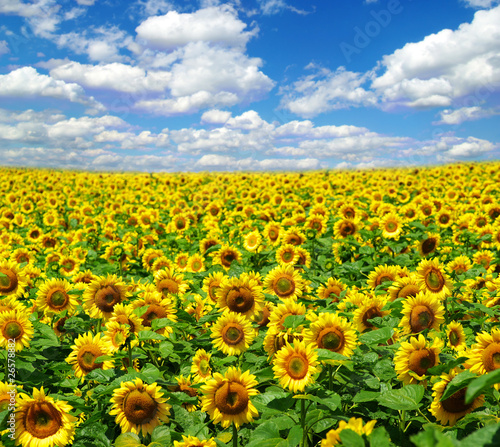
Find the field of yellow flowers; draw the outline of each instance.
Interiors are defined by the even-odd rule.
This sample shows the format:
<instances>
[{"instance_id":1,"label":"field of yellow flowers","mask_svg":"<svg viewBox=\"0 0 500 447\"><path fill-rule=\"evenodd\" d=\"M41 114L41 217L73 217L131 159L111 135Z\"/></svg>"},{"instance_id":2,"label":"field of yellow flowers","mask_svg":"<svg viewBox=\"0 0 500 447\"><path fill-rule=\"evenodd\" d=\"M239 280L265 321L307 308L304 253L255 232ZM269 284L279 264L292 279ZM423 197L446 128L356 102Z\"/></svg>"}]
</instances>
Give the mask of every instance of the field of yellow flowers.
<instances>
[{"instance_id":1,"label":"field of yellow flowers","mask_svg":"<svg viewBox=\"0 0 500 447\"><path fill-rule=\"evenodd\" d=\"M0 170L0 397L1 445L31 447L245 446L250 447L361 446L473 447L500 445L500 162L401 169L291 173L200 173L170 174L100 173L4 168Z\"/></svg>"}]
</instances>

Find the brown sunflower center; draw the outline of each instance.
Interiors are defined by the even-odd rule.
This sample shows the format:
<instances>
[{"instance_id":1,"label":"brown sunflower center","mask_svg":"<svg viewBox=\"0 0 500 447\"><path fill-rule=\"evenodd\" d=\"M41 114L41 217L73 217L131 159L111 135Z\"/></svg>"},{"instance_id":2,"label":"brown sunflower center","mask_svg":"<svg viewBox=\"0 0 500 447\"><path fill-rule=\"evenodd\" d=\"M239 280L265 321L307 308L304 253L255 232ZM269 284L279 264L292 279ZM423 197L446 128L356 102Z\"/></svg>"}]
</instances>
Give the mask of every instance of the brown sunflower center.
<instances>
[{"instance_id":1,"label":"brown sunflower center","mask_svg":"<svg viewBox=\"0 0 500 447\"><path fill-rule=\"evenodd\" d=\"M56 434L60 429L62 425L62 421L61 414L54 405L48 402L41 401L43 402L33 402L25 413L24 422L26 429L34 438L43 439Z\"/></svg>"},{"instance_id":2,"label":"brown sunflower center","mask_svg":"<svg viewBox=\"0 0 500 447\"><path fill-rule=\"evenodd\" d=\"M146 424L156 416L157 403L150 394L145 391L135 389L127 394L123 402L123 411L127 420L132 423L138 425Z\"/></svg>"},{"instance_id":3,"label":"brown sunflower center","mask_svg":"<svg viewBox=\"0 0 500 447\"><path fill-rule=\"evenodd\" d=\"M96 359L103 354L101 350L98 346L92 345L84 345L79 351L77 358L78 364L81 369L86 373L98 368L102 368L103 363L95 363Z\"/></svg>"},{"instance_id":4,"label":"brown sunflower center","mask_svg":"<svg viewBox=\"0 0 500 447\"><path fill-rule=\"evenodd\" d=\"M457 346L458 344L459 346L460 340L459 334L455 331L451 331L449 335L449 339L450 343L452 346Z\"/></svg>"},{"instance_id":5,"label":"brown sunflower center","mask_svg":"<svg viewBox=\"0 0 500 447\"><path fill-rule=\"evenodd\" d=\"M272 242L276 241L279 235L279 232L273 229L270 229L268 233L269 238Z\"/></svg>"},{"instance_id":6,"label":"brown sunflower center","mask_svg":"<svg viewBox=\"0 0 500 447\"><path fill-rule=\"evenodd\" d=\"M290 251L285 251L282 255L282 260L287 263L288 263L292 261L294 257L294 253Z\"/></svg>"},{"instance_id":7,"label":"brown sunflower center","mask_svg":"<svg viewBox=\"0 0 500 447\"><path fill-rule=\"evenodd\" d=\"M329 349L336 352L341 351L344 346L345 342L345 338L343 333L339 329L330 327L328 328L324 328L319 334L317 340L319 348Z\"/></svg>"},{"instance_id":8,"label":"brown sunflower center","mask_svg":"<svg viewBox=\"0 0 500 447\"><path fill-rule=\"evenodd\" d=\"M492 342L483 350L482 357L482 361L486 370L489 372L500 368L500 343L496 342Z\"/></svg>"},{"instance_id":9,"label":"brown sunflower center","mask_svg":"<svg viewBox=\"0 0 500 447\"><path fill-rule=\"evenodd\" d=\"M439 270L431 269L425 276L425 281L427 288L433 292L438 292L442 290L445 284L444 278L442 274Z\"/></svg>"},{"instance_id":10,"label":"brown sunflower center","mask_svg":"<svg viewBox=\"0 0 500 447\"><path fill-rule=\"evenodd\" d=\"M410 323L411 329L413 333L417 333L422 331L427 328L431 327L434 321L434 314L431 309L424 305L417 305L411 310L410 319Z\"/></svg>"},{"instance_id":11,"label":"brown sunflower center","mask_svg":"<svg viewBox=\"0 0 500 447\"><path fill-rule=\"evenodd\" d=\"M69 300L69 296L64 289L57 289L50 291L47 295L47 303L51 309L59 309L63 308L68 304Z\"/></svg>"},{"instance_id":12,"label":"brown sunflower center","mask_svg":"<svg viewBox=\"0 0 500 447\"><path fill-rule=\"evenodd\" d=\"M429 238L422 242L422 253L425 255L432 253L435 250L436 246L436 240L433 238Z\"/></svg>"},{"instance_id":13,"label":"brown sunflower center","mask_svg":"<svg viewBox=\"0 0 500 447\"><path fill-rule=\"evenodd\" d=\"M300 354L295 353L288 359L288 363L285 366L288 375L293 379L298 380L303 379L307 375L308 369L308 363L307 358Z\"/></svg>"},{"instance_id":14,"label":"brown sunflower center","mask_svg":"<svg viewBox=\"0 0 500 447\"><path fill-rule=\"evenodd\" d=\"M130 326L130 332L135 332L135 324L131 321L133 320L129 319L126 315L121 314L121 315L116 316L116 321L121 324L125 324Z\"/></svg>"},{"instance_id":15,"label":"brown sunflower center","mask_svg":"<svg viewBox=\"0 0 500 447\"><path fill-rule=\"evenodd\" d=\"M13 291L17 288L18 284L18 279L16 273L11 270L7 268L0 267L0 294L7 294Z\"/></svg>"},{"instance_id":16,"label":"brown sunflower center","mask_svg":"<svg viewBox=\"0 0 500 447\"><path fill-rule=\"evenodd\" d=\"M355 225L349 222L343 222L340 227L340 229L339 231L342 236L345 237L352 235L356 232L356 228Z\"/></svg>"},{"instance_id":17,"label":"brown sunflower center","mask_svg":"<svg viewBox=\"0 0 500 447\"><path fill-rule=\"evenodd\" d=\"M386 230L390 232L395 232L398 228L398 226L396 222L392 221L388 221L385 226Z\"/></svg>"},{"instance_id":18,"label":"brown sunflower center","mask_svg":"<svg viewBox=\"0 0 500 447\"><path fill-rule=\"evenodd\" d=\"M22 325L19 322L15 321L10 321L4 326L3 333L4 337L8 339L16 339L20 338L23 334L24 333Z\"/></svg>"},{"instance_id":19,"label":"brown sunflower center","mask_svg":"<svg viewBox=\"0 0 500 447\"><path fill-rule=\"evenodd\" d=\"M236 415L241 413L247 409L249 401L248 391L243 385L237 382L226 382L216 390L214 399L217 409L223 414Z\"/></svg>"},{"instance_id":20,"label":"brown sunflower center","mask_svg":"<svg viewBox=\"0 0 500 447\"><path fill-rule=\"evenodd\" d=\"M225 344L233 346L238 344L244 340L244 332L243 328L240 324L236 323L228 323L222 330L222 339Z\"/></svg>"},{"instance_id":21,"label":"brown sunflower center","mask_svg":"<svg viewBox=\"0 0 500 447\"><path fill-rule=\"evenodd\" d=\"M330 298L333 300L337 300L340 295L340 294L342 291L340 287L335 285L327 288L327 289L325 292L325 296L326 298Z\"/></svg>"},{"instance_id":22,"label":"brown sunflower center","mask_svg":"<svg viewBox=\"0 0 500 447\"><path fill-rule=\"evenodd\" d=\"M168 318L168 315L164 308L157 304L153 304L149 305L148 310L142 315L143 325L149 327L151 327L151 323L154 319L161 318Z\"/></svg>"},{"instance_id":23,"label":"brown sunflower center","mask_svg":"<svg viewBox=\"0 0 500 447\"><path fill-rule=\"evenodd\" d=\"M210 284L210 285L208 289L208 293L210 297L213 302L217 302L217 290L219 289L220 283L218 282L217 282Z\"/></svg>"},{"instance_id":24,"label":"brown sunflower center","mask_svg":"<svg viewBox=\"0 0 500 447\"><path fill-rule=\"evenodd\" d=\"M362 321L365 326L369 328L373 328L373 324L368 321L369 320L373 318L379 317L383 317L383 315L380 311L378 307L374 306L375 307L371 307L365 311L362 317Z\"/></svg>"},{"instance_id":25,"label":"brown sunflower center","mask_svg":"<svg viewBox=\"0 0 500 447\"><path fill-rule=\"evenodd\" d=\"M290 275L285 274L285 275L280 276L274 280L273 285L273 291L280 297L285 297L289 296L293 294L295 290L295 282Z\"/></svg>"},{"instance_id":26,"label":"brown sunflower center","mask_svg":"<svg viewBox=\"0 0 500 447\"><path fill-rule=\"evenodd\" d=\"M160 280L157 286L157 290L159 291L166 297L170 294L175 294L179 293L179 286L177 282L172 279L166 279Z\"/></svg>"},{"instance_id":27,"label":"brown sunflower center","mask_svg":"<svg viewBox=\"0 0 500 447\"><path fill-rule=\"evenodd\" d=\"M235 252L231 251L226 251L221 257L221 262L224 267L228 268L230 267L232 262L237 259L237 256Z\"/></svg>"},{"instance_id":28,"label":"brown sunflower center","mask_svg":"<svg viewBox=\"0 0 500 447\"><path fill-rule=\"evenodd\" d=\"M404 286L403 286L398 293L397 298L415 297L419 291L419 287L417 285L413 284L408 284Z\"/></svg>"},{"instance_id":29,"label":"brown sunflower center","mask_svg":"<svg viewBox=\"0 0 500 447\"><path fill-rule=\"evenodd\" d=\"M199 369L203 376L207 376L210 372L210 370L209 361L206 359L202 359L199 364Z\"/></svg>"},{"instance_id":30,"label":"brown sunflower center","mask_svg":"<svg viewBox=\"0 0 500 447\"><path fill-rule=\"evenodd\" d=\"M428 369L436 365L436 357L433 351L426 349L421 349L415 351L410 354L409 359L409 364L408 366L410 370L421 376L425 375Z\"/></svg>"},{"instance_id":31,"label":"brown sunflower center","mask_svg":"<svg viewBox=\"0 0 500 447\"><path fill-rule=\"evenodd\" d=\"M228 308L232 311L240 313L244 313L250 310L254 305L255 301L251 291L245 287L237 287L230 290L226 297L226 301Z\"/></svg>"},{"instance_id":32,"label":"brown sunflower center","mask_svg":"<svg viewBox=\"0 0 500 447\"><path fill-rule=\"evenodd\" d=\"M467 388L463 388L453 394L453 395L441 402L443 409L450 413L454 414L461 413L467 411L471 407L473 403L465 404L465 394Z\"/></svg>"},{"instance_id":33,"label":"brown sunflower center","mask_svg":"<svg viewBox=\"0 0 500 447\"><path fill-rule=\"evenodd\" d=\"M115 305L121 302L121 296L120 292L117 287L110 285L102 288L97 291L95 295L95 304L101 311L106 312L112 312Z\"/></svg>"},{"instance_id":34,"label":"brown sunflower center","mask_svg":"<svg viewBox=\"0 0 500 447\"><path fill-rule=\"evenodd\" d=\"M376 286L380 285L386 282L392 282L394 279L391 275L384 273L377 277L376 282L375 281Z\"/></svg>"}]
</instances>

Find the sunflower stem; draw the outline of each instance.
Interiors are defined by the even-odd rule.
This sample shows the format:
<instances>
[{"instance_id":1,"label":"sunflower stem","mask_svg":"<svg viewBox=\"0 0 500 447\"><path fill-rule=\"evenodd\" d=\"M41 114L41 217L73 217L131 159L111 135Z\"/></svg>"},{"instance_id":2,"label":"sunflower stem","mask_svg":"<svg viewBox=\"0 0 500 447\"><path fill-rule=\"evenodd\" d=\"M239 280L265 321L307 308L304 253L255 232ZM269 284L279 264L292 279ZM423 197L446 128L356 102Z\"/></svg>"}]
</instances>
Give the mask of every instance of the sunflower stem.
<instances>
[{"instance_id":1,"label":"sunflower stem","mask_svg":"<svg viewBox=\"0 0 500 447\"><path fill-rule=\"evenodd\" d=\"M128 355L128 359L129 367L133 367L132 358L132 351L130 338L128 337L126 341L127 351Z\"/></svg>"},{"instance_id":2,"label":"sunflower stem","mask_svg":"<svg viewBox=\"0 0 500 447\"><path fill-rule=\"evenodd\" d=\"M328 388L331 392L333 389L333 366L330 364L328 364L328 368L329 382Z\"/></svg>"},{"instance_id":3,"label":"sunflower stem","mask_svg":"<svg viewBox=\"0 0 500 447\"><path fill-rule=\"evenodd\" d=\"M232 433L233 431L232 441L233 447L238 447L238 431L236 426L233 422L232 427Z\"/></svg>"},{"instance_id":4,"label":"sunflower stem","mask_svg":"<svg viewBox=\"0 0 500 447\"><path fill-rule=\"evenodd\" d=\"M301 447L307 447L308 443L307 442L307 433L305 423L306 416L305 399L300 399L301 405L301 415L300 419L302 430L303 430Z\"/></svg>"}]
</instances>

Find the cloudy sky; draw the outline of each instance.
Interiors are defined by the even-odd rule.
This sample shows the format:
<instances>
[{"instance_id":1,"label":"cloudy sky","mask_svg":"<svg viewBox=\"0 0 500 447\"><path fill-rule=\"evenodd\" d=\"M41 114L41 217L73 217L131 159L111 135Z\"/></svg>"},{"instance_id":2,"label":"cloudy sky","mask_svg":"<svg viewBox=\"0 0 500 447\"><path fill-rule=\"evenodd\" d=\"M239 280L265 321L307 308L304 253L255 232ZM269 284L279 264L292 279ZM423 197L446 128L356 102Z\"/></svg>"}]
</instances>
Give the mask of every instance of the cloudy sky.
<instances>
[{"instance_id":1,"label":"cloudy sky","mask_svg":"<svg viewBox=\"0 0 500 447\"><path fill-rule=\"evenodd\" d=\"M133 0L0 0L0 156L2 165L55 167L101 170L182 171L346 168L417 165L500 158L500 7L495 0L239 0L226 2L215 0Z\"/></svg>"}]
</instances>

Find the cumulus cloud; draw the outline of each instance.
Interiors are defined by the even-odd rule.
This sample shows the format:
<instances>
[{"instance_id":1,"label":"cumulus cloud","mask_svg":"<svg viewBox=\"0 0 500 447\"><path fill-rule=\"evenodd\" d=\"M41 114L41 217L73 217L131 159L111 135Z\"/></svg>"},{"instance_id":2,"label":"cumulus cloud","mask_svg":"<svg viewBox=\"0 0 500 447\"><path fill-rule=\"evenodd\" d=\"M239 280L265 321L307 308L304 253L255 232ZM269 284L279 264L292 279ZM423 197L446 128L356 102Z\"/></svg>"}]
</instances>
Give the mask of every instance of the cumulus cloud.
<instances>
[{"instance_id":1,"label":"cumulus cloud","mask_svg":"<svg viewBox=\"0 0 500 447\"><path fill-rule=\"evenodd\" d=\"M495 5L499 3L498 0L463 0L467 5L468 6L475 8L490 8Z\"/></svg>"},{"instance_id":2,"label":"cumulus cloud","mask_svg":"<svg viewBox=\"0 0 500 447\"><path fill-rule=\"evenodd\" d=\"M200 120L204 123L215 124L224 124L231 116L231 112L227 111L223 111L216 109L212 109L203 113Z\"/></svg>"},{"instance_id":3,"label":"cumulus cloud","mask_svg":"<svg viewBox=\"0 0 500 447\"><path fill-rule=\"evenodd\" d=\"M24 67L12 71L5 75L0 75L0 96L19 97L49 97L66 100L86 105L98 110L102 110L103 106L92 97L88 97L81 86L75 83L67 83L63 81L54 79L52 77L38 73L33 67Z\"/></svg>"},{"instance_id":4,"label":"cumulus cloud","mask_svg":"<svg viewBox=\"0 0 500 447\"><path fill-rule=\"evenodd\" d=\"M355 73L340 67L335 71L323 69L312 75L308 75L283 90L282 107L302 117L312 117L332 110L363 105L389 109L397 107L419 108L448 107L461 102L463 106L479 105L500 89L500 6L492 9L477 11L471 23L463 23L456 30L446 29L434 34L430 34L420 41L407 44L388 55L384 56L377 66L365 73Z\"/></svg>"},{"instance_id":5,"label":"cumulus cloud","mask_svg":"<svg viewBox=\"0 0 500 447\"><path fill-rule=\"evenodd\" d=\"M172 49L176 47L185 45L191 42L207 42L231 46L245 46L250 37L258 30L244 31L247 26L244 22L238 19L235 9L228 4L204 8L192 13L179 13L175 11L169 11L166 15L150 17L140 24L136 29L137 37L149 46L160 49Z\"/></svg>"},{"instance_id":6,"label":"cumulus cloud","mask_svg":"<svg viewBox=\"0 0 500 447\"><path fill-rule=\"evenodd\" d=\"M8 45L6 41L0 41L0 56L4 54L7 54L9 51Z\"/></svg>"},{"instance_id":7,"label":"cumulus cloud","mask_svg":"<svg viewBox=\"0 0 500 447\"><path fill-rule=\"evenodd\" d=\"M478 106L474 106L472 107L464 107L457 109L447 109L440 112L441 119L433 124L439 124L458 125L466 121L471 121L480 119L492 116L500 113L500 111L491 108L489 109L484 109Z\"/></svg>"},{"instance_id":8,"label":"cumulus cloud","mask_svg":"<svg viewBox=\"0 0 500 447\"><path fill-rule=\"evenodd\" d=\"M249 170L253 171L258 170L283 170L287 171L304 170L320 169L321 165L318 159L308 158L295 160L291 159L266 159L260 160L249 157L250 158L240 159L235 157L215 154L206 154L199 158L195 165L197 168L215 170L227 170L231 171L240 170Z\"/></svg>"}]
</instances>

